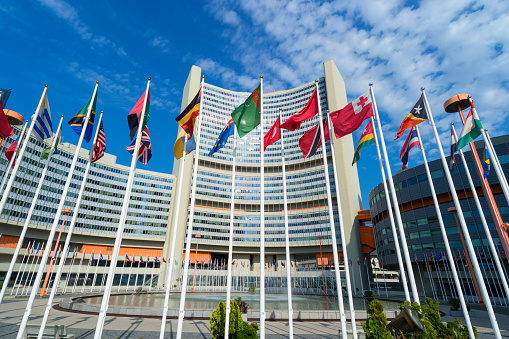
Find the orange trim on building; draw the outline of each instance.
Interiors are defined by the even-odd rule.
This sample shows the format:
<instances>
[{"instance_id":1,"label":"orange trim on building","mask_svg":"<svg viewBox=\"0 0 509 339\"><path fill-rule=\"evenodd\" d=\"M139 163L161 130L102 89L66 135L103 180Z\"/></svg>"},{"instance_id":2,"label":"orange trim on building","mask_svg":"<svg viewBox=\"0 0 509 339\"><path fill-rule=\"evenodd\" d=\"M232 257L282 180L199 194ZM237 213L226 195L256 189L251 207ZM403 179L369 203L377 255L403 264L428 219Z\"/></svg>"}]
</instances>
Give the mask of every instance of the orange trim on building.
<instances>
[{"instance_id":1,"label":"orange trim on building","mask_svg":"<svg viewBox=\"0 0 509 339\"><path fill-rule=\"evenodd\" d=\"M0 247L15 248L17 247L17 244L19 240L19 236L1 235L0 240Z\"/></svg>"},{"instance_id":2,"label":"orange trim on building","mask_svg":"<svg viewBox=\"0 0 509 339\"><path fill-rule=\"evenodd\" d=\"M371 222L370 210L368 209L364 209L366 210L358 210L358 220L362 222Z\"/></svg>"},{"instance_id":3,"label":"orange trim on building","mask_svg":"<svg viewBox=\"0 0 509 339\"><path fill-rule=\"evenodd\" d=\"M323 255L320 258L320 253L316 253L317 266L321 266L322 265L322 261L324 266L330 266L334 265L334 261L333 254L332 252L326 252L321 254ZM342 252L338 252L338 256L340 264L343 260L343 256Z\"/></svg>"},{"instance_id":4,"label":"orange trim on building","mask_svg":"<svg viewBox=\"0 0 509 339\"><path fill-rule=\"evenodd\" d=\"M162 258L162 249L143 248L131 247L121 247L119 253L119 258L125 257L125 253L130 257L134 256L138 259L140 255L146 258L146 256ZM95 254L102 252L103 256L106 255L111 254L113 250L113 246L83 244L78 252L82 253L86 250L86 254L90 254L93 249Z\"/></svg>"},{"instance_id":5,"label":"orange trim on building","mask_svg":"<svg viewBox=\"0 0 509 339\"><path fill-rule=\"evenodd\" d=\"M191 252L190 255L190 262L192 263L196 263L197 260L200 263L207 263L211 262L211 253L209 252L200 252L200 251L196 254L195 252ZM183 254L182 260L184 261L185 259L185 251Z\"/></svg>"},{"instance_id":6,"label":"orange trim on building","mask_svg":"<svg viewBox=\"0 0 509 339\"><path fill-rule=\"evenodd\" d=\"M376 246L374 236L374 232L372 227L368 226L359 226L360 236L361 245L362 245L364 254L368 254L376 250Z\"/></svg>"}]
</instances>

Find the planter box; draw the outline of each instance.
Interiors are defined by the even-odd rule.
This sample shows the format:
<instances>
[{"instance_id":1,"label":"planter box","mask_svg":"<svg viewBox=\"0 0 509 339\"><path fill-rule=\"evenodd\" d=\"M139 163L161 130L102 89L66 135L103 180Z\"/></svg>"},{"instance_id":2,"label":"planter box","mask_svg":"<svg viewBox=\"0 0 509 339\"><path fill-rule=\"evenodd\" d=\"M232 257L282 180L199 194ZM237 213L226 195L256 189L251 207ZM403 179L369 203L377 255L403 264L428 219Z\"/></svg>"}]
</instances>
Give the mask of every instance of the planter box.
<instances>
[{"instance_id":1,"label":"planter box","mask_svg":"<svg viewBox=\"0 0 509 339\"><path fill-rule=\"evenodd\" d=\"M459 310L455 311L451 310L449 312L450 316L457 317L462 317L464 316L463 311ZM475 312L471 311L468 312L469 316L470 317L475 317Z\"/></svg>"}]
</instances>

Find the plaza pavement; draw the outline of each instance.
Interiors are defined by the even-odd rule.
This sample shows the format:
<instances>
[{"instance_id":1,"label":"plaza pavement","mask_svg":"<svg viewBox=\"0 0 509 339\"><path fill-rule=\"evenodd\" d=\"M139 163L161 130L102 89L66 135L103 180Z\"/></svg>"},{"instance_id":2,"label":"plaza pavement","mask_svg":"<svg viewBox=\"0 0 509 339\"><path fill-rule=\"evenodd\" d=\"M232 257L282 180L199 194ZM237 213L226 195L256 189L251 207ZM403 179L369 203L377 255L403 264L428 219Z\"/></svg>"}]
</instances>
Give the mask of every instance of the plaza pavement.
<instances>
[{"instance_id":1,"label":"plaza pavement","mask_svg":"<svg viewBox=\"0 0 509 339\"><path fill-rule=\"evenodd\" d=\"M161 322L160 318L107 317L103 334L103 338L108 339L112 338L127 339L158 339ZM69 334L75 334L76 339L93 338L97 319L96 315L73 313L52 309L47 325L67 325ZM15 338L26 304L27 298L20 298L6 297L0 309L0 338L5 339ZM327 322L323 321L310 322L294 321L294 339L312 339L339 338L340 323L336 321ZM202 338L210 338L209 320L184 320L183 338L189 339ZM487 313L476 309L476 317L472 319L472 324L478 328L478 339L494 338ZM284 321L266 321L266 339L288 338L288 323ZM41 321L47 299L37 298L28 324L37 324ZM499 309L501 313L497 313L497 319L502 332L503 338L509 338L509 313L506 307L505 309ZM165 338L176 338L177 319L168 319ZM357 327L360 338L364 338L363 332L359 322ZM443 316L442 320L447 321L453 320L451 316ZM447 313L448 306L442 306L441 310ZM349 326L348 337L351 337L351 327ZM60 299L58 296L55 300L56 305Z\"/></svg>"}]
</instances>

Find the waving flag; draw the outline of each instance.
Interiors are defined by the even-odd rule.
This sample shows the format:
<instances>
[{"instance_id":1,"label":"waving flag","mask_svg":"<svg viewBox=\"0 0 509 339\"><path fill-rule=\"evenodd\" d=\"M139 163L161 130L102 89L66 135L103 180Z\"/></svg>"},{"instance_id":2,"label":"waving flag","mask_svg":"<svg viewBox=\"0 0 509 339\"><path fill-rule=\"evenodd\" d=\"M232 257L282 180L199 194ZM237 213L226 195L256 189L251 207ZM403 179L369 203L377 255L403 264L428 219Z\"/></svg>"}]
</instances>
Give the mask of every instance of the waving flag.
<instances>
[{"instance_id":1,"label":"waving flag","mask_svg":"<svg viewBox=\"0 0 509 339\"><path fill-rule=\"evenodd\" d=\"M306 132L299 140L299 145L303 154L304 158L306 159L314 155L321 144L320 124L318 124ZM325 142L329 140L329 133L327 121L327 116L323 120L325 138Z\"/></svg>"},{"instance_id":2,"label":"waving flag","mask_svg":"<svg viewBox=\"0 0 509 339\"><path fill-rule=\"evenodd\" d=\"M193 135L195 118L198 117L201 103L201 88L191 102L187 106L175 119L182 128L189 136L190 139Z\"/></svg>"},{"instance_id":3,"label":"waving flag","mask_svg":"<svg viewBox=\"0 0 509 339\"><path fill-rule=\"evenodd\" d=\"M52 151L51 148L52 143L47 147L45 148L41 154L41 159L45 159L49 157L51 151L51 154L56 154L58 153L58 149L57 149L59 142L61 139L61 129L60 129L55 137L56 139L55 145Z\"/></svg>"},{"instance_id":4,"label":"waving flag","mask_svg":"<svg viewBox=\"0 0 509 339\"><path fill-rule=\"evenodd\" d=\"M85 142L89 142L92 136L95 115L97 99L97 92L95 92L94 98L89 100L87 103L68 123L75 132L80 136L82 131L88 109L91 105L91 111L88 123L86 127L84 138Z\"/></svg>"},{"instance_id":5,"label":"waving flag","mask_svg":"<svg viewBox=\"0 0 509 339\"><path fill-rule=\"evenodd\" d=\"M96 142L93 147L92 152L91 159L91 163L93 163L97 161L104 156L106 149L105 135L104 133L103 122L102 120L99 127L99 131L98 133Z\"/></svg>"},{"instance_id":6,"label":"waving flag","mask_svg":"<svg viewBox=\"0 0 509 339\"><path fill-rule=\"evenodd\" d=\"M484 153L483 166L484 178L485 180L488 176L490 172L490 164L491 160L489 152L487 148L487 146L485 143Z\"/></svg>"},{"instance_id":7,"label":"waving flag","mask_svg":"<svg viewBox=\"0 0 509 339\"><path fill-rule=\"evenodd\" d=\"M211 156L225 145L229 137L230 136L234 134L235 127L234 126L234 120L233 118L228 121L228 122L226 126L224 127L214 145L214 146L209 153L208 156Z\"/></svg>"},{"instance_id":8,"label":"waving flag","mask_svg":"<svg viewBox=\"0 0 509 339\"><path fill-rule=\"evenodd\" d=\"M264 137L264 151L266 150L267 146L268 146L276 142L281 139L280 118L280 116L278 116L275 122Z\"/></svg>"},{"instance_id":9,"label":"waving flag","mask_svg":"<svg viewBox=\"0 0 509 339\"><path fill-rule=\"evenodd\" d=\"M420 145L419 140L417 133L418 132L412 128L414 127L411 127L410 131L406 140L400 153L400 160L403 162L402 169L406 169L408 164L409 152L413 147Z\"/></svg>"},{"instance_id":10,"label":"waving flag","mask_svg":"<svg viewBox=\"0 0 509 339\"><path fill-rule=\"evenodd\" d=\"M340 110L329 113L334 127L335 138L339 138L352 133L359 128L364 120L373 116L373 107L371 97L369 91L350 103Z\"/></svg>"},{"instance_id":11,"label":"waving flag","mask_svg":"<svg viewBox=\"0 0 509 339\"><path fill-rule=\"evenodd\" d=\"M154 260L156 262L154 263L159 263L160 261L157 256L156 256Z\"/></svg>"},{"instance_id":12,"label":"waving flag","mask_svg":"<svg viewBox=\"0 0 509 339\"><path fill-rule=\"evenodd\" d=\"M397 133L397 136L395 140L400 138L403 134L406 129L410 128L419 124L424 121L428 120L428 117L425 105L424 104L423 97L421 96L410 112L405 118L402 123Z\"/></svg>"},{"instance_id":13,"label":"waving flag","mask_svg":"<svg viewBox=\"0 0 509 339\"><path fill-rule=\"evenodd\" d=\"M140 261L139 259L140 263L144 264L146 262L144 262L142 257L140 254Z\"/></svg>"},{"instance_id":14,"label":"waving flag","mask_svg":"<svg viewBox=\"0 0 509 339\"><path fill-rule=\"evenodd\" d=\"M125 261L127 262L131 262L130 258L128 256L126 252L125 257Z\"/></svg>"},{"instance_id":15,"label":"waving flag","mask_svg":"<svg viewBox=\"0 0 509 339\"><path fill-rule=\"evenodd\" d=\"M4 112L4 111L2 103L2 99L0 95L0 137L5 139L6 138L10 136L14 135L14 132Z\"/></svg>"},{"instance_id":16,"label":"waving flag","mask_svg":"<svg viewBox=\"0 0 509 339\"><path fill-rule=\"evenodd\" d=\"M138 160L144 164L145 166L151 158L152 156L152 151L150 138L149 134L148 127L145 127L142 133L141 142L141 143L138 154ZM135 147L136 139L135 139L130 146L129 146L125 149L131 154L135 153L134 152Z\"/></svg>"},{"instance_id":17,"label":"waving flag","mask_svg":"<svg viewBox=\"0 0 509 339\"><path fill-rule=\"evenodd\" d=\"M18 135L18 136L16 139L9 147L5 152L5 155L6 157L9 161L10 162L13 156L19 141L21 135ZM14 168L15 162L14 160L11 167Z\"/></svg>"},{"instance_id":18,"label":"waving flag","mask_svg":"<svg viewBox=\"0 0 509 339\"><path fill-rule=\"evenodd\" d=\"M450 154L449 168L451 172L453 171L456 165L455 158L455 156L457 141L453 132L453 128L451 125L451 133L450 148L451 156Z\"/></svg>"},{"instance_id":19,"label":"waving flag","mask_svg":"<svg viewBox=\"0 0 509 339\"><path fill-rule=\"evenodd\" d=\"M361 136L357 146L354 153L354 159L353 157L352 167L360 158L361 147L362 148L368 146L374 143L375 142L374 137L374 135L371 121L369 121L364 130Z\"/></svg>"},{"instance_id":20,"label":"waving flag","mask_svg":"<svg viewBox=\"0 0 509 339\"><path fill-rule=\"evenodd\" d=\"M196 145L194 137L194 135L188 139L186 144L186 134L185 130L181 129L179 133L176 141L174 147L174 155L177 160L181 158L183 156L184 144L186 147L186 154L190 153L196 149Z\"/></svg>"},{"instance_id":21,"label":"waving flag","mask_svg":"<svg viewBox=\"0 0 509 339\"><path fill-rule=\"evenodd\" d=\"M231 114L237 128L237 132L240 138L246 135L260 124L261 96L260 89L260 85L258 85L244 103L237 107Z\"/></svg>"},{"instance_id":22,"label":"waving flag","mask_svg":"<svg viewBox=\"0 0 509 339\"><path fill-rule=\"evenodd\" d=\"M281 123L281 128L289 130L294 131L299 128L302 122L310 119L314 117L318 112L318 100L317 91L316 86L310 98L306 104L301 110L294 114L282 124Z\"/></svg>"},{"instance_id":23,"label":"waving flag","mask_svg":"<svg viewBox=\"0 0 509 339\"><path fill-rule=\"evenodd\" d=\"M47 95L47 91L43 98L40 109L36 112L36 116L34 122L34 127L33 129L34 135L38 140L42 142L46 139L52 137L53 132L50 109L48 100Z\"/></svg>"},{"instance_id":24,"label":"waving flag","mask_svg":"<svg viewBox=\"0 0 509 339\"><path fill-rule=\"evenodd\" d=\"M100 261L104 260L103 259L102 252L100 252L99 262Z\"/></svg>"},{"instance_id":25,"label":"waving flag","mask_svg":"<svg viewBox=\"0 0 509 339\"><path fill-rule=\"evenodd\" d=\"M457 150L461 149L469 143L477 138L481 133L480 129L483 128L477 113L473 102L470 97L471 109L464 124L463 128L460 134L457 144Z\"/></svg>"},{"instance_id":26,"label":"waving flag","mask_svg":"<svg viewBox=\"0 0 509 339\"><path fill-rule=\"evenodd\" d=\"M132 140L138 131L139 123L143 109L143 105L145 100L145 96L146 92L144 92L135 105L129 114L127 118L130 131L130 139ZM145 129L147 123L150 118L149 110L150 104L150 88L148 88L146 108L144 117L142 129Z\"/></svg>"},{"instance_id":27,"label":"waving flag","mask_svg":"<svg viewBox=\"0 0 509 339\"><path fill-rule=\"evenodd\" d=\"M162 260L165 264L166 262L167 264L167 262L164 257L163 255Z\"/></svg>"}]
</instances>

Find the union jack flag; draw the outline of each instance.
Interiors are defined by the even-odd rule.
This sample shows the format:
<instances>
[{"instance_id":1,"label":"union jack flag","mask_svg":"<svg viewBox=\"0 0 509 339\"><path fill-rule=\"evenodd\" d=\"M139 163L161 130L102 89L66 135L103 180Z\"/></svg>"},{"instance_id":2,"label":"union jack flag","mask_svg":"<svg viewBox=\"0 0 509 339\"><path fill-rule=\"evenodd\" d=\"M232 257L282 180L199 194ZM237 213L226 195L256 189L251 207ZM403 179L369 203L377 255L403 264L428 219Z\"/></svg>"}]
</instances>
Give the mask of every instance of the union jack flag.
<instances>
[{"instance_id":1,"label":"union jack flag","mask_svg":"<svg viewBox=\"0 0 509 339\"><path fill-rule=\"evenodd\" d=\"M144 127L146 128L142 131L141 143L138 154L138 160L144 164L145 166L151 158L152 156L152 152L151 143L149 135L148 127ZM131 154L135 153L134 152L136 140L136 138L131 145L126 148L127 151Z\"/></svg>"},{"instance_id":2,"label":"union jack flag","mask_svg":"<svg viewBox=\"0 0 509 339\"><path fill-rule=\"evenodd\" d=\"M106 149L105 135L104 132L103 123L101 119L101 122L99 126L99 130L96 141L92 150L91 164L95 162L104 156Z\"/></svg>"}]
</instances>

